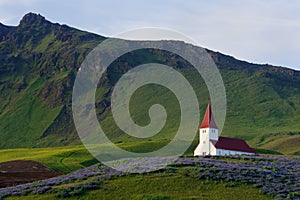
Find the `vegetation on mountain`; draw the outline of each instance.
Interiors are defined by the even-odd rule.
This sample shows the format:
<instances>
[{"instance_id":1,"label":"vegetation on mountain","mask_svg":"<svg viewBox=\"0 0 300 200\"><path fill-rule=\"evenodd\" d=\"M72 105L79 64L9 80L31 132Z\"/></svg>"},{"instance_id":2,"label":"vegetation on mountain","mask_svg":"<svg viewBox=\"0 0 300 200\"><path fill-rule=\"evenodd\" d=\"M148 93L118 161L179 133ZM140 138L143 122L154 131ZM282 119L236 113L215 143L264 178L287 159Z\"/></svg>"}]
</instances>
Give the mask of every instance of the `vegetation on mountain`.
<instances>
[{"instance_id":1,"label":"vegetation on mountain","mask_svg":"<svg viewBox=\"0 0 300 200\"><path fill-rule=\"evenodd\" d=\"M60 146L80 144L72 118L71 101L73 84L78 70L86 55L98 44L105 39L105 37L82 31L63 25L52 23L40 15L29 13L23 17L18 26L6 26L0 23L0 148L35 147L43 147ZM268 65L259 65L237 60L230 56L207 50L220 70L225 85L227 96L227 115L222 135L246 139L249 144L263 151L267 150L287 154L299 154L300 134L300 72L290 69ZM96 107L100 123L110 139L117 144L135 151L141 151L146 145L158 148L167 143L174 135L178 127L180 112L176 98L168 89L155 85L147 85L136 91L131 100L131 113L134 120L141 125L145 125L151 122L147 114L149 107L155 103L160 103L165 106L168 113L167 123L160 133L149 139L139 139L131 137L124 133L116 126L110 111L110 95L114 85L120 77L130 69L138 65L153 62L165 64L174 68L183 74L194 88L198 97L202 116L206 105L209 94L203 80L185 60L169 52L148 49L135 51L122 56L111 65L100 82L96 97Z\"/></svg>"}]
</instances>

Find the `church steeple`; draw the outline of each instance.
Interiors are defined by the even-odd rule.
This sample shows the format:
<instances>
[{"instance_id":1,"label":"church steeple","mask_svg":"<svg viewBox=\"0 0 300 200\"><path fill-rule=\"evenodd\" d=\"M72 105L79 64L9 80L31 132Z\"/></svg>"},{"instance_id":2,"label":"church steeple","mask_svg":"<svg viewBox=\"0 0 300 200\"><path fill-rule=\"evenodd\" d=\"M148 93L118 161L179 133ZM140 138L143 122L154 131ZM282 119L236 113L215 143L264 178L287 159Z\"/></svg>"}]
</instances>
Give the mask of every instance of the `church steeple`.
<instances>
[{"instance_id":1,"label":"church steeple","mask_svg":"<svg viewBox=\"0 0 300 200\"><path fill-rule=\"evenodd\" d=\"M200 127L201 129L204 128L213 128L218 129L214 119L210 104L209 103L206 109L206 112L201 125Z\"/></svg>"},{"instance_id":2,"label":"church steeple","mask_svg":"<svg viewBox=\"0 0 300 200\"><path fill-rule=\"evenodd\" d=\"M213 144L217 142L219 138L218 133L218 128L215 122L210 104L208 104L206 110L203 120L199 129L199 143L197 147L194 152L194 155L210 155L215 154Z\"/></svg>"}]
</instances>

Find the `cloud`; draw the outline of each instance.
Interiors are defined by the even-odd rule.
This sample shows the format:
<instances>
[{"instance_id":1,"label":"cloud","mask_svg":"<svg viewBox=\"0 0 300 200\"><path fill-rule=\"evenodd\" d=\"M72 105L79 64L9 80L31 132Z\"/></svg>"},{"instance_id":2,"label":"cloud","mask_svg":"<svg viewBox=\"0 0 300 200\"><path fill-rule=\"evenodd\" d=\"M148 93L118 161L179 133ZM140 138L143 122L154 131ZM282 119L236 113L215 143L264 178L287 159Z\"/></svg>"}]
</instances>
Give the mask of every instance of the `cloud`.
<instances>
[{"instance_id":1,"label":"cloud","mask_svg":"<svg viewBox=\"0 0 300 200\"><path fill-rule=\"evenodd\" d=\"M1 0L0 2L0 6L4 6L19 5L23 5L27 6L32 5L36 2L38 1L36 0L13 0L15 1L7 0Z\"/></svg>"},{"instance_id":2,"label":"cloud","mask_svg":"<svg viewBox=\"0 0 300 200\"><path fill-rule=\"evenodd\" d=\"M300 52L300 12L300 2L296 1L274 0L270 1L250 0L239 1L235 0L217 0L213 1L195 0L188 1L178 0L154 0L150 1L136 0L120 1L116 0L104 1L90 0L82 1L76 0L71 3L67 1L49 0L38 1L36 0L18 0L14 1L8 0L2 0L0 3L0 15L1 21L10 24L17 24L21 17L27 12L32 11L40 13L52 21L67 24L84 30L91 31L108 36L115 35L121 32L143 27L159 27L176 30L190 37L197 42L198 45L222 52L251 62L268 63L292 67L300 69L300 59L296 52Z\"/></svg>"},{"instance_id":3,"label":"cloud","mask_svg":"<svg viewBox=\"0 0 300 200\"><path fill-rule=\"evenodd\" d=\"M35 6L38 1L36 0L17 0L13 1L9 0L0 0L0 22L9 25L17 25L20 19L23 15L31 10L31 8Z\"/></svg>"}]
</instances>

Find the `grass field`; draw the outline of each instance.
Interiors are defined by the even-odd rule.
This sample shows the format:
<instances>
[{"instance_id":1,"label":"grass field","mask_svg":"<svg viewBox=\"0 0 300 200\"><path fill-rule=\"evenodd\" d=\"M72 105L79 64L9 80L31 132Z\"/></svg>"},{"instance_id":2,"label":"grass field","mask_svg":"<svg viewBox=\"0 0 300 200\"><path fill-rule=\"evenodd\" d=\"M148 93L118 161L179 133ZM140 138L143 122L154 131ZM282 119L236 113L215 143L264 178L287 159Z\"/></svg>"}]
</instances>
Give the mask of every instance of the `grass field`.
<instances>
[{"instance_id":1,"label":"grass field","mask_svg":"<svg viewBox=\"0 0 300 200\"><path fill-rule=\"evenodd\" d=\"M32 160L40 162L52 169L53 171L69 172L88 166L97 162L97 161L86 149L83 145L79 145L75 146L56 147L46 148L31 148L9 149L0 150L0 163L13 160ZM278 136L268 137L265 143L264 143L257 148L257 153L262 154L275 154L294 155L298 155L297 153L299 136L296 135L287 137L283 136ZM165 140L155 140L144 142L145 141L135 142L121 142L117 144L120 147L129 151L133 151L137 152L142 151L150 151L154 149L158 149L166 144L168 142ZM195 142L186 152L185 154L191 156L193 155L193 151L196 144Z\"/></svg>"},{"instance_id":2,"label":"grass field","mask_svg":"<svg viewBox=\"0 0 300 200\"><path fill-rule=\"evenodd\" d=\"M262 146L266 149L272 150L283 153L284 154L295 154L298 150L299 152L300 135L296 135L292 136L288 136L290 137L282 136L276 137L271 139Z\"/></svg>"},{"instance_id":3,"label":"grass field","mask_svg":"<svg viewBox=\"0 0 300 200\"><path fill-rule=\"evenodd\" d=\"M272 199L271 196L261 194L258 189L253 187L252 185L240 184L233 184L203 180L191 177L188 177L182 174L176 174L170 173L166 174L154 173L142 175L133 175L106 180L100 185L100 189L94 190L89 192L85 192L79 196L64 198L67 199L76 199L80 200L95 199L105 199L109 200L114 199L152 200L159 200L180 199L193 200L200 199L225 200L229 199L236 200L244 199L255 200L259 199L263 200ZM16 197L10 197L6 199L10 200L19 199L26 200L37 199L35 200L46 199L53 199L58 198L57 194L46 193L42 195L32 195ZM63 185L59 187L65 187L71 185Z\"/></svg>"},{"instance_id":4,"label":"grass field","mask_svg":"<svg viewBox=\"0 0 300 200\"><path fill-rule=\"evenodd\" d=\"M86 149L83 145L78 145L76 146L57 147L45 148L30 148L10 149L0 150L0 163L3 162L15 160L32 160L40 162L47 166L51 169L55 171L66 172L70 172L81 168L86 167L98 162ZM118 146L129 151L149 150L153 149L158 148L166 143L166 141L152 141L148 143L142 142L135 142L119 143Z\"/></svg>"},{"instance_id":5,"label":"grass field","mask_svg":"<svg viewBox=\"0 0 300 200\"><path fill-rule=\"evenodd\" d=\"M46 148L16 149L0 150L0 162L4 162L14 160L31 160L38 161L44 164L53 170L57 171L68 172L85 167L93 163L93 158L87 150L82 146L70 146L66 147Z\"/></svg>"},{"instance_id":6,"label":"grass field","mask_svg":"<svg viewBox=\"0 0 300 200\"><path fill-rule=\"evenodd\" d=\"M96 178L93 174L94 170L101 169L100 165L93 165L92 168L82 169L76 172L75 177L59 184L59 180L65 180L63 176L56 179L51 186L51 190L40 193L25 193L8 197L7 199L56 199L64 197L66 199L152 199L243 199L271 199L274 197L261 192L261 186L256 188L258 182L254 183L250 181L252 177L260 177L263 182L264 188L268 185L270 176L279 173L286 173L288 168L295 172L297 168L296 159L286 161L284 157L259 157L253 156L253 158L212 157L212 161L210 158L196 158L194 159L207 164L185 164L191 157L180 158L178 165L171 165L168 168L154 172L141 174L114 174L110 171L103 171L104 177L100 174ZM92 164L97 161L87 152L83 146L64 147L35 149L20 149L4 150L0 151L0 162L4 162L10 160L37 160L48 166L54 170L61 171L66 173ZM48 187L50 180L45 180L45 182L39 181L42 187ZM206 177L199 178L208 172L213 177L218 177L217 179ZM90 187L92 182L96 183L97 187L84 189L85 186ZM229 177L236 177L232 179L228 179L228 173L232 173L232 171L236 171ZM285 164L277 169L278 162ZM132 164L132 168L136 167L138 160ZM87 175L85 178L80 175L92 173L92 176ZM123 145L128 147L134 144L126 143ZM271 159L270 164L263 159ZM73 177L72 173L66 175L66 177ZM264 175L266 168L269 175ZM275 153L270 150L265 153ZM299 195L291 192L289 195ZM277 179L271 185L275 183L279 183ZM276 177L285 177L283 174ZM289 181L284 178L280 181ZM278 172L274 174L273 169ZM294 179L289 182L296 181Z\"/></svg>"}]
</instances>

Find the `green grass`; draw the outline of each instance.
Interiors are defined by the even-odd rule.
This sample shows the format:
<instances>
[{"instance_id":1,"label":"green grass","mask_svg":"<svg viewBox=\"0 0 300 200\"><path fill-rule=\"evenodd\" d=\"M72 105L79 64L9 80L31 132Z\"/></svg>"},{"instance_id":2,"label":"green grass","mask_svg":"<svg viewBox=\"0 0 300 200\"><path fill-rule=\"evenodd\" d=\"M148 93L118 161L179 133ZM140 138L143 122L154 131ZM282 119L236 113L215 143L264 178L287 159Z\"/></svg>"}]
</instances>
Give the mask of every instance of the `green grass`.
<instances>
[{"instance_id":1,"label":"green grass","mask_svg":"<svg viewBox=\"0 0 300 200\"><path fill-rule=\"evenodd\" d=\"M0 139L2 142L2 147L10 147L10 148L22 146L33 146L36 144L37 138L40 138L42 133L48 128L57 116L61 110L62 106L58 106L52 109L48 108L46 102L41 101L37 96L38 93L44 83L44 79L35 79L24 93L21 98L19 98L11 109L2 115L0 117L0 124L1 122L0 131Z\"/></svg>"},{"instance_id":2,"label":"green grass","mask_svg":"<svg viewBox=\"0 0 300 200\"><path fill-rule=\"evenodd\" d=\"M51 169L57 171L66 172L70 172L93 164L98 162L86 149L83 145L78 145L74 146L57 147L45 148L31 148L9 149L0 150L0 163L3 162L15 160L32 160L40 162L47 166ZM144 141L136 142L121 142L117 143L117 146L131 152L146 152L151 151L154 149L158 149L165 145L169 141L165 140L151 140L153 141L142 142ZM254 148L258 154L268 154L281 155L282 153L278 151L261 148ZM194 144L185 152L185 156L193 156ZM293 150L293 153L289 153L288 155L299 155L299 152ZM104 148L102 154L106 154L106 153ZM97 150L101 151L101 147Z\"/></svg>"},{"instance_id":3,"label":"green grass","mask_svg":"<svg viewBox=\"0 0 300 200\"><path fill-rule=\"evenodd\" d=\"M0 162L4 162L14 160L33 160L38 161L49 167L51 169L57 171L66 172L70 172L90 165L96 162L94 159L86 149L82 146L69 146L65 147L47 148L15 149L0 150Z\"/></svg>"},{"instance_id":4,"label":"green grass","mask_svg":"<svg viewBox=\"0 0 300 200\"><path fill-rule=\"evenodd\" d=\"M272 197L267 195L262 195L259 190L250 185L236 183L232 185L225 183L205 180L200 180L196 178L185 176L181 174L155 173L140 175L131 175L107 180L102 183L101 188L93 191L87 192L83 196L65 198L68 199L79 199L77 200L98 199L108 200L115 199L150 200L160 200L179 199L194 200L198 199L225 200L229 199L236 200L244 199L255 200L259 199L263 200L272 199ZM25 200L34 199L38 200L43 199L57 199L57 194L46 194L40 195L32 195L16 197L9 197L8 200L19 199Z\"/></svg>"},{"instance_id":5,"label":"green grass","mask_svg":"<svg viewBox=\"0 0 300 200\"><path fill-rule=\"evenodd\" d=\"M284 136L271 140L263 145L262 146L263 148L275 151L281 152L281 153L290 155L293 154L299 150L300 136L300 135L297 135L293 136L287 136L289 137Z\"/></svg>"},{"instance_id":6,"label":"green grass","mask_svg":"<svg viewBox=\"0 0 300 200\"><path fill-rule=\"evenodd\" d=\"M53 44L56 41L54 33L52 33L47 35L41 40L41 41L35 49L36 52L45 52L46 50L50 50L49 45L49 44Z\"/></svg>"},{"instance_id":7,"label":"green grass","mask_svg":"<svg viewBox=\"0 0 300 200\"><path fill-rule=\"evenodd\" d=\"M254 149L257 154L264 154L277 155L281 155L283 154L277 151L270 150L264 149L256 148Z\"/></svg>"},{"instance_id":8,"label":"green grass","mask_svg":"<svg viewBox=\"0 0 300 200\"><path fill-rule=\"evenodd\" d=\"M57 171L66 172L70 172L81 168L86 167L98 162L86 149L83 145L77 145L75 146L56 147L46 148L28 148L12 149L8 149L0 150L0 163L13 160L32 160L40 162L47 166L51 169ZM143 151L146 152L151 150L157 148L157 149L164 145L166 141L156 140L148 143L144 142L123 142L117 144L119 147L129 151L135 151L139 152ZM98 145L98 151L103 154L107 153L105 148L101 149L101 145ZM110 146L103 144L103 147Z\"/></svg>"},{"instance_id":9,"label":"green grass","mask_svg":"<svg viewBox=\"0 0 300 200\"><path fill-rule=\"evenodd\" d=\"M258 152L262 152L259 150L269 151L269 153L280 154L291 155L295 154L295 152L299 151L300 136L300 132L277 132L279 133L275 133L261 136L262 137L257 137L255 141L253 141L256 145L258 149Z\"/></svg>"}]
</instances>

